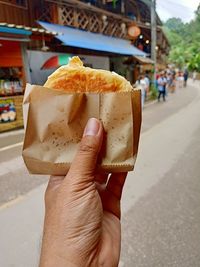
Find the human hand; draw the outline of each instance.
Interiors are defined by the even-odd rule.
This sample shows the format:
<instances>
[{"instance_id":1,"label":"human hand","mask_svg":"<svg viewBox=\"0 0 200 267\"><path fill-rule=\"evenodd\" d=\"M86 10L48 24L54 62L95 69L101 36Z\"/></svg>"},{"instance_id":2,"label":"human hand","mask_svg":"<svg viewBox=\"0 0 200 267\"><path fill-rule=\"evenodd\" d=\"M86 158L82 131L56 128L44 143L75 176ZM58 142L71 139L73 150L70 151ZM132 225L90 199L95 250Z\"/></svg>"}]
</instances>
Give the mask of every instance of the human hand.
<instances>
[{"instance_id":1,"label":"human hand","mask_svg":"<svg viewBox=\"0 0 200 267\"><path fill-rule=\"evenodd\" d=\"M114 267L118 266L120 253L121 236L120 217L120 201L123 187L127 173L121 173L111 174L110 178L105 174L101 174L96 171L96 165L98 154L102 145L103 133L103 128L101 123L95 119L90 119L85 129L79 149L68 173L65 177L55 176L51 176L45 195L45 206L46 210L45 215L44 229L40 262L40 267Z\"/></svg>"}]
</instances>

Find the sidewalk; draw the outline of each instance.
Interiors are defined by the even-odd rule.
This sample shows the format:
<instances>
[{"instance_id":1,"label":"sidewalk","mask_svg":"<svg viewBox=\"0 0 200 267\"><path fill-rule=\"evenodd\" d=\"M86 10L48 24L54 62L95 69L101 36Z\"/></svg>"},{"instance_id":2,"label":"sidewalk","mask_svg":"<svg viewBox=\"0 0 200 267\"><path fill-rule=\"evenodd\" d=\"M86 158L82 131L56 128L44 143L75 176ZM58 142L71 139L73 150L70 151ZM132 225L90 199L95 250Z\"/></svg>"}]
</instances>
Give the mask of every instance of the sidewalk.
<instances>
[{"instance_id":1,"label":"sidewalk","mask_svg":"<svg viewBox=\"0 0 200 267\"><path fill-rule=\"evenodd\" d=\"M38 266L40 250L43 223L44 209L44 200L43 202L44 191L46 187L46 183L45 185L40 186L24 196L19 197L13 201L4 205L0 207L0 237L1 235L0 244L0 266L5 267L34 267Z\"/></svg>"}]
</instances>

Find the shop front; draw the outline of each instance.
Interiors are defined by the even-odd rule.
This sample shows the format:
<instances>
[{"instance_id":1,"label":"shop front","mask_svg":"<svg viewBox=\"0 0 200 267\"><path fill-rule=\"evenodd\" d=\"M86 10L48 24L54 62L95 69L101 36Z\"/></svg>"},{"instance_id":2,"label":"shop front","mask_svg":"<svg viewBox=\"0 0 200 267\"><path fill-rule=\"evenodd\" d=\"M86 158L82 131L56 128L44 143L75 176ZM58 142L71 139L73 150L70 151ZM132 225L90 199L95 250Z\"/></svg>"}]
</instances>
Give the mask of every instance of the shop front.
<instances>
[{"instance_id":1,"label":"shop front","mask_svg":"<svg viewBox=\"0 0 200 267\"><path fill-rule=\"evenodd\" d=\"M71 54L67 53L53 52L54 51L45 52L38 50L28 50L27 55L28 53L28 58L29 66L31 70L30 76L31 78L31 83L34 84L43 85L47 79L49 75L55 71L56 69L62 65L68 64L69 58L76 54L71 53ZM93 56L81 54L77 54L81 59L83 61L84 65L92 68L110 70L109 57L103 56L97 56L93 55Z\"/></svg>"},{"instance_id":2,"label":"shop front","mask_svg":"<svg viewBox=\"0 0 200 267\"><path fill-rule=\"evenodd\" d=\"M45 30L59 33L55 36L60 49L62 46L62 50L73 55L78 55L82 60L85 66L88 66L93 68L100 69L110 70L116 72L125 77L132 83L133 77L130 69L128 65L122 64L127 57L135 55L142 57L146 57L146 53L138 49L133 45L131 41L111 36L104 35L100 33L96 33L85 31L78 29L66 26L50 23L39 21L40 26L42 26ZM34 81L38 79L40 75L43 80L46 75L41 75L47 73L51 70L44 70L41 72L38 67L34 62L38 57L38 63L42 64L41 60L43 57L43 60L48 57L51 57L50 53L45 53L33 51L29 51L30 62L32 71L31 76L35 76ZM35 70L33 71L34 66L35 66Z\"/></svg>"},{"instance_id":3,"label":"shop front","mask_svg":"<svg viewBox=\"0 0 200 267\"><path fill-rule=\"evenodd\" d=\"M24 90L25 86L26 78L26 71L24 65L23 45L24 40L26 43L28 40L27 36L31 34L31 32L23 30L10 29L6 27L0 27L0 132L6 131L11 129L23 127L22 104Z\"/></svg>"},{"instance_id":4,"label":"shop front","mask_svg":"<svg viewBox=\"0 0 200 267\"><path fill-rule=\"evenodd\" d=\"M130 57L124 61L124 64L129 65L132 70L133 83L135 83L139 76L142 75L148 74L148 76L152 78L154 67L154 60L153 62L150 58L138 56L134 56Z\"/></svg>"}]
</instances>

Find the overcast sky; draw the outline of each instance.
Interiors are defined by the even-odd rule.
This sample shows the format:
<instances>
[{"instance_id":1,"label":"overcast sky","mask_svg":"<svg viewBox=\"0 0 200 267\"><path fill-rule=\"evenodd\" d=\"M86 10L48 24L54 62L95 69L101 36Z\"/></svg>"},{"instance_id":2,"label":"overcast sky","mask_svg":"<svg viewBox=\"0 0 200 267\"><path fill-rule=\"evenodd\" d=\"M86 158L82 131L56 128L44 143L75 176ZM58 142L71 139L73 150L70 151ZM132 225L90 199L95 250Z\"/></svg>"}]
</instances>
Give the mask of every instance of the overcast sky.
<instances>
[{"instance_id":1,"label":"overcast sky","mask_svg":"<svg viewBox=\"0 0 200 267\"><path fill-rule=\"evenodd\" d=\"M162 21L166 21L169 18L173 17L177 17L182 18L182 19L184 22L188 22L192 19L194 18L194 12L197 8L199 3L200 3L200 0L157 0L157 11Z\"/></svg>"}]
</instances>

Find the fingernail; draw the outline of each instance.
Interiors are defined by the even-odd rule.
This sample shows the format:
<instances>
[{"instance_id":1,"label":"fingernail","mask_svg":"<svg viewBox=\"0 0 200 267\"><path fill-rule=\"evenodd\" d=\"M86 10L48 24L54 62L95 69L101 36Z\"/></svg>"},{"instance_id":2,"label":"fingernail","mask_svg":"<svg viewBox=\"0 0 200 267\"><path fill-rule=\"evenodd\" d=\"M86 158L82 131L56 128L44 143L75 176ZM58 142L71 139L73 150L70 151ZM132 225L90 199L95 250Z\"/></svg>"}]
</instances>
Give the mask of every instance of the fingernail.
<instances>
[{"instance_id":1,"label":"fingernail","mask_svg":"<svg viewBox=\"0 0 200 267\"><path fill-rule=\"evenodd\" d=\"M85 128L83 136L93 136L97 135L100 127L100 123L97 119L93 118L89 119Z\"/></svg>"}]
</instances>

